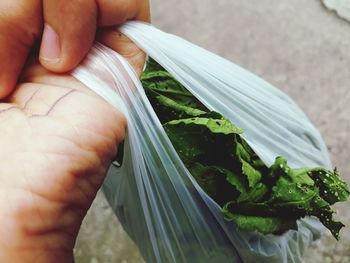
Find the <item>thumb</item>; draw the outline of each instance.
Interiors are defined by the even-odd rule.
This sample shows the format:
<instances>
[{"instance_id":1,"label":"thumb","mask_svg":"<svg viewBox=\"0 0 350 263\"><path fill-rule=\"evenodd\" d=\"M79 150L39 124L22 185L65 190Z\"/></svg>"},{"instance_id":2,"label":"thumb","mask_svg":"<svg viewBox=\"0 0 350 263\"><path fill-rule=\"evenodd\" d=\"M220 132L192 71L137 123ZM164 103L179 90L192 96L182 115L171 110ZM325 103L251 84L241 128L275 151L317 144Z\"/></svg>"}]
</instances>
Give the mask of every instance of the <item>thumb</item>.
<instances>
[{"instance_id":1,"label":"thumb","mask_svg":"<svg viewBox=\"0 0 350 263\"><path fill-rule=\"evenodd\" d=\"M65 72L74 69L88 52L92 45L96 33L97 15L98 12L96 2L92 0L76 1L68 0L43 0L43 14L45 23L40 50L40 61L43 66L48 69L55 72Z\"/></svg>"},{"instance_id":2,"label":"thumb","mask_svg":"<svg viewBox=\"0 0 350 263\"><path fill-rule=\"evenodd\" d=\"M76 67L89 51L94 41L97 28L97 25L101 27L114 26L131 19L150 21L149 0L86 0L82 1L62 0L43 0L43 9L45 25L40 52L40 61L43 66L49 70L57 72L65 72L71 70Z\"/></svg>"}]
</instances>

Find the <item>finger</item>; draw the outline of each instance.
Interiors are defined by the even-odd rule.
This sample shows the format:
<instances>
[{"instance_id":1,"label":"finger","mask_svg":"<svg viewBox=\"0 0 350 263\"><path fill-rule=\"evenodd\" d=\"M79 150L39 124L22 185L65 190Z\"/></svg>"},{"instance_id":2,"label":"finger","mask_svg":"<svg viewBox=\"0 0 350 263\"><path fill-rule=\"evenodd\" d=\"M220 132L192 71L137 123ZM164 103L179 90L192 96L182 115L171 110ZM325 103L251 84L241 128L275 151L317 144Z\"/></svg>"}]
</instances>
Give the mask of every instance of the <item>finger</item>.
<instances>
[{"instance_id":1,"label":"finger","mask_svg":"<svg viewBox=\"0 0 350 263\"><path fill-rule=\"evenodd\" d=\"M146 55L141 49L128 38L126 36L112 28L100 29L97 36L97 40L115 51L124 57L134 69L138 76L140 77L142 73L144 64L145 63Z\"/></svg>"},{"instance_id":2,"label":"finger","mask_svg":"<svg viewBox=\"0 0 350 263\"><path fill-rule=\"evenodd\" d=\"M15 1L11 0L1 0L0 3L0 99L6 97L13 89L31 48L40 34L42 29L41 26L42 20L41 13L42 13L40 0L19 0Z\"/></svg>"},{"instance_id":3,"label":"finger","mask_svg":"<svg viewBox=\"0 0 350 263\"><path fill-rule=\"evenodd\" d=\"M86 0L82 1L74 0L43 0L43 9L45 25L42 40L40 51L40 61L43 66L50 70L57 72L65 72L74 68L82 59L87 53L91 47L95 36L97 19L97 6L94 0Z\"/></svg>"},{"instance_id":4,"label":"finger","mask_svg":"<svg viewBox=\"0 0 350 263\"><path fill-rule=\"evenodd\" d=\"M149 0L97 0L99 10L99 14L98 25L104 27L109 26L118 25L128 20L138 20L146 22L150 22L150 11Z\"/></svg>"},{"instance_id":5,"label":"finger","mask_svg":"<svg viewBox=\"0 0 350 263\"><path fill-rule=\"evenodd\" d=\"M99 25L108 26L119 24L128 20L140 20L146 22L150 22L151 18L149 2L148 0L110 1L102 0L98 1L100 13L99 14ZM111 27L101 29L98 31L97 40L109 47L127 59L130 64L131 64L140 78L146 58L146 54L140 49L127 37ZM119 14L116 17L115 14ZM116 20L118 17L119 21Z\"/></svg>"},{"instance_id":6,"label":"finger","mask_svg":"<svg viewBox=\"0 0 350 263\"><path fill-rule=\"evenodd\" d=\"M41 64L48 69L57 72L66 72L76 67L86 55L90 49L94 40L97 26L117 25L129 19L141 19L145 21L149 18L149 6L147 0L86 0L82 1L74 0L44 0L43 5L45 25L41 46L40 59Z\"/></svg>"}]
</instances>

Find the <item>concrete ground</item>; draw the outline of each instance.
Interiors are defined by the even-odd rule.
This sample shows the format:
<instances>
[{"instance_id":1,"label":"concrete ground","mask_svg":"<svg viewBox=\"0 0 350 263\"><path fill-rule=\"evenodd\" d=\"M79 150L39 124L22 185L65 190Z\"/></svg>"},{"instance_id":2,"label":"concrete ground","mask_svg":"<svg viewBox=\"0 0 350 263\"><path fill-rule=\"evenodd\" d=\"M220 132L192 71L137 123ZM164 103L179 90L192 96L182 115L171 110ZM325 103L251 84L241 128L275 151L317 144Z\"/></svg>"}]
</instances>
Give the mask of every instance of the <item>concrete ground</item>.
<instances>
[{"instance_id":1,"label":"concrete ground","mask_svg":"<svg viewBox=\"0 0 350 263\"><path fill-rule=\"evenodd\" d=\"M323 7L319 0L233 0L166 0L152 0L153 23L161 29L181 36L229 59L269 81L286 92L297 101L321 132L329 148L332 159L344 178L350 183L350 92L349 88L350 72L350 25ZM82 227L76 247L76 262L81 263L89 262L137 263L142 261L136 248L123 231L104 200L103 196L99 194ZM305 263L350 263L350 228L345 228L342 232L342 239L338 243L328 233L310 248L305 259ZM346 203L337 206L339 219L350 227L350 204Z\"/></svg>"}]
</instances>

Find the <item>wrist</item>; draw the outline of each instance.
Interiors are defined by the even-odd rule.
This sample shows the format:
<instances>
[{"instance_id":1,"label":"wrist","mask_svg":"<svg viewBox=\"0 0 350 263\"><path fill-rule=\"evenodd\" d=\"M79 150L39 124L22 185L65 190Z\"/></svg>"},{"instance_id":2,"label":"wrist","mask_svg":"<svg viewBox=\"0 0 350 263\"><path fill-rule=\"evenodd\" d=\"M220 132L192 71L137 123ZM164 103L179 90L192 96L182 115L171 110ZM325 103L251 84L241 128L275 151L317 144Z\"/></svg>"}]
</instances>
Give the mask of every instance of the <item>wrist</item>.
<instances>
[{"instance_id":1,"label":"wrist","mask_svg":"<svg viewBox=\"0 0 350 263\"><path fill-rule=\"evenodd\" d=\"M0 189L0 200L6 201L0 204L2 212L0 218L0 248L0 262L23 263L29 262L44 263L48 262L52 263L59 262L73 262L73 250L76 238L80 225L85 214L85 210L80 212L76 209L71 208L64 205L49 201L23 190L7 190L5 191ZM22 202L17 202L17 199Z\"/></svg>"}]
</instances>

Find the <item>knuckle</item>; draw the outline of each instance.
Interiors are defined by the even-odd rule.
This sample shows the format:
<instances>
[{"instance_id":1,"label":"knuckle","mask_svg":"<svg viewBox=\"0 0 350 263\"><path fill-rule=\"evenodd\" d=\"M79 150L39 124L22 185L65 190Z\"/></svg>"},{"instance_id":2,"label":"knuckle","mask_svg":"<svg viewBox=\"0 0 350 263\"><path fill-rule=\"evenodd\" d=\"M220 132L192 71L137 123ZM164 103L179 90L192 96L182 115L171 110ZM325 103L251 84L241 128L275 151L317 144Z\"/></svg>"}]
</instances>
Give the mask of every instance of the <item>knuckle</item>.
<instances>
[{"instance_id":1,"label":"knuckle","mask_svg":"<svg viewBox=\"0 0 350 263\"><path fill-rule=\"evenodd\" d=\"M90 11L90 12L94 11L95 1L93 0L60 0L62 1L58 1L57 6L58 13L63 16L72 15L76 15L77 13L81 14L82 12L84 16L88 14L85 14Z\"/></svg>"}]
</instances>

